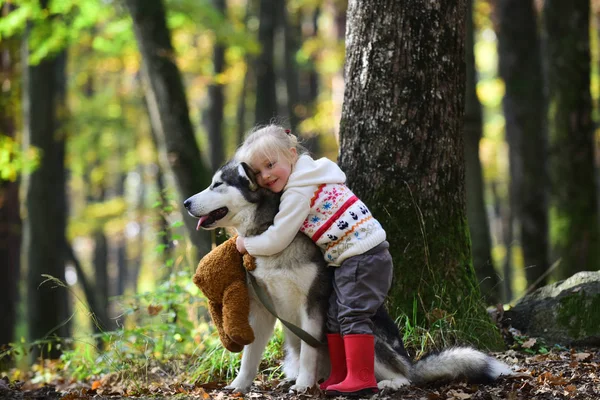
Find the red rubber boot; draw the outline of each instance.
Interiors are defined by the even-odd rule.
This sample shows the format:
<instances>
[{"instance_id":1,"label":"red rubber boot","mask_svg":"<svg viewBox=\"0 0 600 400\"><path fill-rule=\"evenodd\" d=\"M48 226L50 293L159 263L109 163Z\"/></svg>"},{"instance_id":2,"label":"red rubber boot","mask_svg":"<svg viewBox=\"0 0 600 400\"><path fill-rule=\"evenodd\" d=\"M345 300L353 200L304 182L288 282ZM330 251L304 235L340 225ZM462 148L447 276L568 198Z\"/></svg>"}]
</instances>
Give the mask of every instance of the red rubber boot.
<instances>
[{"instance_id":1,"label":"red rubber boot","mask_svg":"<svg viewBox=\"0 0 600 400\"><path fill-rule=\"evenodd\" d=\"M377 382L374 373L374 336L367 334L344 335L344 345L346 354L347 372L346 378L339 384L330 385L326 390L326 395L366 395L378 392Z\"/></svg>"},{"instance_id":2,"label":"red rubber boot","mask_svg":"<svg viewBox=\"0 0 600 400\"><path fill-rule=\"evenodd\" d=\"M327 334L328 349L331 365L331 369L330 376L322 383L320 385L320 390L326 390L330 385L342 382L346 377L347 372L345 351L344 346L344 341L342 337L339 333L334 333L332 334Z\"/></svg>"}]
</instances>

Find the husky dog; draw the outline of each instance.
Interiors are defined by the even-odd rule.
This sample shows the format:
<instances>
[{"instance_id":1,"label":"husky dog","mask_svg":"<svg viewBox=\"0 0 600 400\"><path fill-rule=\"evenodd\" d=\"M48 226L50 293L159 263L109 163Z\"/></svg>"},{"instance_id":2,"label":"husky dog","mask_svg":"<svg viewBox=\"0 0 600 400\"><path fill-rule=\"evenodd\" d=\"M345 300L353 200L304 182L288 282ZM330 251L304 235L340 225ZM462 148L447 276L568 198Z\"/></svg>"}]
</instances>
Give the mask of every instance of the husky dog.
<instances>
[{"instance_id":1,"label":"husky dog","mask_svg":"<svg viewBox=\"0 0 600 400\"><path fill-rule=\"evenodd\" d=\"M324 327L329 295L331 291L331 274L320 251L306 235L299 233L288 247L277 255L256 257L256 268L252 273L258 283L270 297L278 315L282 318L300 327L317 339L324 341L325 337ZM405 351L399 330L382 306L373 318L375 341L375 373L380 389L386 388L397 389L404 385L465 378L472 382L490 382L502 375L512 375L510 368L497 360L469 347L451 348L413 363ZM210 187L186 200L184 205L191 216L198 218L198 229L214 229L218 227L234 227L241 236L255 236L265 231L271 225L278 208L280 195L259 187L249 167L245 163L230 162L215 173ZM301 392L315 385L320 378L325 378L329 371L328 353L324 347L314 348L302 341L284 327L286 356L282 367L287 379L295 381L290 390ZM240 370L237 376L227 388L243 392L248 391L257 373L264 349L273 331L276 319L265 309L249 284L250 298L250 323L255 333L255 341L244 348Z\"/></svg>"}]
</instances>

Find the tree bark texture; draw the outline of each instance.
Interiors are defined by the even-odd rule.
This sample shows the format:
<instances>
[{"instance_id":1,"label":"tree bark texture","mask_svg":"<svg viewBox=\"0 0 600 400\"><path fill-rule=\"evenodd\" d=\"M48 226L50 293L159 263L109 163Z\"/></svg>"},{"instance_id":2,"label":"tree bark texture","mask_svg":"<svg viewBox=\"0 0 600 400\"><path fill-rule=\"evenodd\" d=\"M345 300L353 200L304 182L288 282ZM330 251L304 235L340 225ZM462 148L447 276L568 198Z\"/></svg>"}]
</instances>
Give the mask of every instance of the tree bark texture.
<instances>
[{"instance_id":1,"label":"tree bark texture","mask_svg":"<svg viewBox=\"0 0 600 400\"><path fill-rule=\"evenodd\" d=\"M590 51L589 30L590 2L585 0L576 0L569 2L546 0L543 11L549 95L549 132L550 150L549 159L551 182L551 236L553 257L561 259L558 278L565 278L579 271L594 271L600 268L600 245L598 227L598 207L594 173L594 128L592 118L592 102L590 92Z\"/></svg>"},{"instance_id":2,"label":"tree bark texture","mask_svg":"<svg viewBox=\"0 0 600 400\"><path fill-rule=\"evenodd\" d=\"M26 148L35 147L40 150L41 156L40 166L24 180L25 189L24 250L28 274L27 281L28 340L33 341L56 335L66 338L69 333L68 324L68 291L52 282L41 283L47 279L43 275L50 275L64 282L66 240L65 239L67 208L66 200L65 147L65 133L61 126L61 121L66 113L65 93L66 87L66 51L54 56L44 59L37 65L30 65L25 61L24 80L24 142ZM43 346L45 357L57 358L61 352L54 344L46 354L47 347ZM28 47L25 39L23 60L27 60ZM33 347L32 356L37 357L41 348Z\"/></svg>"},{"instance_id":3,"label":"tree bark texture","mask_svg":"<svg viewBox=\"0 0 600 400\"><path fill-rule=\"evenodd\" d=\"M181 75L175 61L175 55L166 21L165 9L161 0L127 0L126 4L132 17L136 39L142 56L142 69L145 82L145 92L152 123L159 141L159 155L164 166L169 166L174 175L181 201L179 202L186 227L194 244L198 249L200 258L210 250L210 235L204 231L196 231L196 220L190 217L182 206L183 200L207 187L210 182L211 172L203 165L199 148L196 142L193 128L189 116L189 109Z\"/></svg>"},{"instance_id":4,"label":"tree bark texture","mask_svg":"<svg viewBox=\"0 0 600 400\"><path fill-rule=\"evenodd\" d=\"M528 286L540 287L546 284L547 280L544 276L549 267L548 250L547 174L546 169L547 161L546 107L537 19L533 0L500 0L496 4L498 14L499 58L500 77L505 81L506 92L502 100L506 123L506 135L510 153L512 189L512 204L519 228L518 232L522 249Z\"/></svg>"},{"instance_id":5,"label":"tree bark texture","mask_svg":"<svg viewBox=\"0 0 600 400\"><path fill-rule=\"evenodd\" d=\"M260 0L259 23L259 42L261 46L261 54L257 57L255 66L256 86L255 125L267 125L277 114L276 79L274 61L274 40L276 24L277 6L276 0Z\"/></svg>"},{"instance_id":6,"label":"tree bark texture","mask_svg":"<svg viewBox=\"0 0 600 400\"><path fill-rule=\"evenodd\" d=\"M0 332L0 347L13 341L17 316L18 292L18 285L20 281L20 252L22 236L22 223L20 212L19 187L21 182L17 179L13 181L0 179L0 266L0 319L4 327ZM4 83L0 99L0 135L4 135L14 140L16 132L16 117L19 113L20 101L19 103L20 87L17 83L18 41L4 38L0 44L0 81ZM0 9L0 15L4 15L9 12L10 4L4 4ZM0 369L6 365L0 360Z\"/></svg>"},{"instance_id":7,"label":"tree bark texture","mask_svg":"<svg viewBox=\"0 0 600 400\"><path fill-rule=\"evenodd\" d=\"M405 315L412 316L416 304L419 325L440 320L447 322L465 339L491 346L500 345L499 335L491 328L486 316L472 263L465 199L464 150L462 132L465 86L464 51L466 0L455 2L433 2L422 0L389 1L381 0L367 2L349 1L346 37L346 84L340 129L341 148L340 163L348 176L348 184L367 204L386 229L395 264L394 283L390 292L388 305L393 316Z\"/></svg>"},{"instance_id":8,"label":"tree bark texture","mask_svg":"<svg viewBox=\"0 0 600 400\"><path fill-rule=\"evenodd\" d=\"M473 1L467 0L467 11L465 53L466 65L466 85L464 129L466 192L467 218L469 226L472 249L473 264L481 291L488 304L495 304L500 300L499 291L499 279L495 270L491 254L491 238L489 224L485 204L484 193L485 189L479 155L479 146L482 135L483 126L481 105L477 96L476 89L477 82L474 52L474 33L472 15Z\"/></svg>"},{"instance_id":9,"label":"tree bark texture","mask_svg":"<svg viewBox=\"0 0 600 400\"><path fill-rule=\"evenodd\" d=\"M208 88L209 105L208 116L208 132L210 152L210 158L211 168L213 172L222 166L225 160L225 156L223 132L224 107L225 103L224 90L223 85L216 80L216 77L224 71L225 65L225 47L216 36L215 40L213 54L213 71L215 80ZM226 5L225 0L213 0L216 9L222 14L224 19L226 18Z\"/></svg>"}]
</instances>

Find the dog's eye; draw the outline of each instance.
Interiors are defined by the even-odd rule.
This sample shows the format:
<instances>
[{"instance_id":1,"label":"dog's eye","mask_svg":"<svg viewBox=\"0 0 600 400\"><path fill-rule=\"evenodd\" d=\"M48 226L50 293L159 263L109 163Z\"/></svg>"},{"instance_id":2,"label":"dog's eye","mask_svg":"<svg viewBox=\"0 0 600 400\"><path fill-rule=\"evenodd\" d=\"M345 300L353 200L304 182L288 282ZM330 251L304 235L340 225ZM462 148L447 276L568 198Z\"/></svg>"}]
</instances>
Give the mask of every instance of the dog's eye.
<instances>
[{"instance_id":1,"label":"dog's eye","mask_svg":"<svg viewBox=\"0 0 600 400\"><path fill-rule=\"evenodd\" d=\"M222 185L224 183L222 182L215 182L213 185L213 189L217 187Z\"/></svg>"}]
</instances>

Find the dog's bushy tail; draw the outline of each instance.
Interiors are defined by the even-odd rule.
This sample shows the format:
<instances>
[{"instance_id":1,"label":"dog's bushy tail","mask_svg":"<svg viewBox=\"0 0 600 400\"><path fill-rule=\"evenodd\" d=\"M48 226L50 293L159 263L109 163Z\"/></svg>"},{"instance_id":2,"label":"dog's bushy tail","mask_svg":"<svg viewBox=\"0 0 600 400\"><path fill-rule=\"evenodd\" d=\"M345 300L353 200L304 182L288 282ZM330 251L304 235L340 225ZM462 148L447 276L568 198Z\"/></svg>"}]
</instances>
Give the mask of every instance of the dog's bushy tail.
<instances>
[{"instance_id":1,"label":"dog's bushy tail","mask_svg":"<svg viewBox=\"0 0 600 400\"><path fill-rule=\"evenodd\" d=\"M415 384L423 384L431 382L442 382L458 380L462 379L472 383L488 383L493 381L502 375L508 376L514 373L509 366L492 357L470 347L454 347L442 351L438 353L429 354L418 361L413 365L412 375L412 379Z\"/></svg>"}]
</instances>

